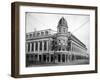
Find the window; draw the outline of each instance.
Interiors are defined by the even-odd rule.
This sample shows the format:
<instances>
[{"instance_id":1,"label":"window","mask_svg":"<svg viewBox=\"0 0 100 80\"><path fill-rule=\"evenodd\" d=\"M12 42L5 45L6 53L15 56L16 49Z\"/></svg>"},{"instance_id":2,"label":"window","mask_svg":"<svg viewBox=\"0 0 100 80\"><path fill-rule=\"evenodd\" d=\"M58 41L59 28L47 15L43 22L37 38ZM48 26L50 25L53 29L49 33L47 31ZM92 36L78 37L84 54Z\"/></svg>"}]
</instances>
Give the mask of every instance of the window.
<instances>
[{"instance_id":1,"label":"window","mask_svg":"<svg viewBox=\"0 0 100 80\"><path fill-rule=\"evenodd\" d=\"M51 62L55 61L54 60L54 56L55 55L51 54Z\"/></svg>"},{"instance_id":2,"label":"window","mask_svg":"<svg viewBox=\"0 0 100 80\"><path fill-rule=\"evenodd\" d=\"M40 50L42 50L42 41L40 41Z\"/></svg>"},{"instance_id":3,"label":"window","mask_svg":"<svg viewBox=\"0 0 100 80\"><path fill-rule=\"evenodd\" d=\"M45 31L45 34L48 35L48 31Z\"/></svg>"},{"instance_id":4,"label":"window","mask_svg":"<svg viewBox=\"0 0 100 80\"><path fill-rule=\"evenodd\" d=\"M63 30L64 34L66 32L64 27Z\"/></svg>"},{"instance_id":5,"label":"window","mask_svg":"<svg viewBox=\"0 0 100 80\"><path fill-rule=\"evenodd\" d=\"M35 49L37 52L38 48L38 42L36 42Z\"/></svg>"},{"instance_id":6,"label":"window","mask_svg":"<svg viewBox=\"0 0 100 80\"><path fill-rule=\"evenodd\" d=\"M44 34L44 32L41 32L42 37Z\"/></svg>"},{"instance_id":7,"label":"window","mask_svg":"<svg viewBox=\"0 0 100 80\"><path fill-rule=\"evenodd\" d=\"M43 55L43 61L46 61L46 55Z\"/></svg>"},{"instance_id":8,"label":"window","mask_svg":"<svg viewBox=\"0 0 100 80\"><path fill-rule=\"evenodd\" d=\"M32 34L30 34L30 38L32 38Z\"/></svg>"},{"instance_id":9,"label":"window","mask_svg":"<svg viewBox=\"0 0 100 80\"><path fill-rule=\"evenodd\" d=\"M40 36L40 33L37 33L37 36Z\"/></svg>"},{"instance_id":10,"label":"window","mask_svg":"<svg viewBox=\"0 0 100 80\"><path fill-rule=\"evenodd\" d=\"M39 55L39 59L40 63L42 61L42 57L43 56Z\"/></svg>"},{"instance_id":11,"label":"window","mask_svg":"<svg viewBox=\"0 0 100 80\"><path fill-rule=\"evenodd\" d=\"M32 45L31 50L34 51L34 42L32 42Z\"/></svg>"},{"instance_id":12,"label":"window","mask_svg":"<svg viewBox=\"0 0 100 80\"><path fill-rule=\"evenodd\" d=\"M62 61L65 62L65 54L62 54Z\"/></svg>"},{"instance_id":13,"label":"window","mask_svg":"<svg viewBox=\"0 0 100 80\"><path fill-rule=\"evenodd\" d=\"M46 52L47 46L46 45L48 44L46 43L48 42L44 41L44 49Z\"/></svg>"},{"instance_id":14,"label":"window","mask_svg":"<svg viewBox=\"0 0 100 80\"><path fill-rule=\"evenodd\" d=\"M35 60L37 60L38 55L36 53L35 56Z\"/></svg>"},{"instance_id":15,"label":"window","mask_svg":"<svg viewBox=\"0 0 100 80\"><path fill-rule=\"evenodd\" d=\"M61 58L59 53L58 56L58 62L60 62Z\"/></svg>"}]
</instances>

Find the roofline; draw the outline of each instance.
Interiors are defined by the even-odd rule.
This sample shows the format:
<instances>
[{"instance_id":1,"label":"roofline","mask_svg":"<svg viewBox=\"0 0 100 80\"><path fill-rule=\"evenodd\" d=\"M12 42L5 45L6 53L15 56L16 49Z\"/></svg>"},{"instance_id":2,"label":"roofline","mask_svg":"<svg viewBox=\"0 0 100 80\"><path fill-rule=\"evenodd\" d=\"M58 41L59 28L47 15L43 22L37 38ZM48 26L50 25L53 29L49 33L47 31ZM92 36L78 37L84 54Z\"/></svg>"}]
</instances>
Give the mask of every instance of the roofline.
<instances>
[{"instance_id":1,"label":"roofline","mask_svg":"<svg viewBox=\"0 0 100 80\"><path fill-rule=\"evenodd\" d=\"M72 36L83 45L84 45L85 48L87 46L82 42L75 36L70 32L67 32Z\"/></svg>"},{"instance_id":2,"label":"roofline","mask_svg":"<svg viewBox=\"0 0 100 80\"><path fill-rule=\"evenodd\" d=\"M48 30L54 31L57 32L57 31L50 29L43 29L45 30L40 30L31 32L25 33L27 34L37 32Z\"/></svg>"}]
</instances>

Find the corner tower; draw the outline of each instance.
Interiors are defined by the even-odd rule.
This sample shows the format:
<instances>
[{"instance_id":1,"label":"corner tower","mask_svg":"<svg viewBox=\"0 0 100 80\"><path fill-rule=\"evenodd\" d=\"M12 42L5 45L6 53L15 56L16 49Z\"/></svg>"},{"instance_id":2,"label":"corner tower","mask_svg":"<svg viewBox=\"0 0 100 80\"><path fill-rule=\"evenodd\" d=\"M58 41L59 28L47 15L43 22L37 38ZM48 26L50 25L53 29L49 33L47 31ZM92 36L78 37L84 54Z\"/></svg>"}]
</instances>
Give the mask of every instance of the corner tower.
<instances>
[{"instance_id":1,"label":"corner tower","mask_svg":"<svg viewBox=\"0 0 100 80\"><path fill-rule=\"evenodd\" d=\"M61 51L67 51L68 39L68 26L67 22L63 16L59 21L58 23L57 30L57 35L56 33L57 41L58 45L60 46L58 50Z\"/></svg>"},{"instance_id":2,"label":"corner tower","mask_svg":"<svg viewBox=\"0 0 100 80\"><path fill-rule=\"evenodd\" d=\"M63 16L59 21L58 23L57 30L58 33L65 34L68 32L68 26L67 22Z\"/></svg>"}]
</instances>

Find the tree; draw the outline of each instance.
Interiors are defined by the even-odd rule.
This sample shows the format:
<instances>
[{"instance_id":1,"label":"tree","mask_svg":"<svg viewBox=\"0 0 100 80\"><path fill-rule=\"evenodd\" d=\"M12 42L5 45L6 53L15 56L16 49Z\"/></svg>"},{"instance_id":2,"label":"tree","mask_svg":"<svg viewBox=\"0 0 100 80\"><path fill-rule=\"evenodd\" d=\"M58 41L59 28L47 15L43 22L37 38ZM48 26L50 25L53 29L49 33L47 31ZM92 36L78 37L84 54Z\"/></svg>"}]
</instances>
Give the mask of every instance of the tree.
<instances>
[{"instance_id":1,"label":"tree","mask_svg":"<svg viewBox=\"0 0 100 80\"><path fill-rule=\"evenodd\" d=\"M57 52L58 48L57 37L55 36L52 37L53 40L51 42L51 50L55 52L56 50Z\"/></svg>"},{"instance_id":2,"label":"tree","mask_svg":"<svg viewBox=\"0 0 100 80\"><path fill-rule=\"evenodd\" d=\"M52 37L51 46L51 50L55 52L54 53L53 60L55 64L56 56L56 52L58 49L57 37L55 36Z\"/></svg>"}]
</instances>

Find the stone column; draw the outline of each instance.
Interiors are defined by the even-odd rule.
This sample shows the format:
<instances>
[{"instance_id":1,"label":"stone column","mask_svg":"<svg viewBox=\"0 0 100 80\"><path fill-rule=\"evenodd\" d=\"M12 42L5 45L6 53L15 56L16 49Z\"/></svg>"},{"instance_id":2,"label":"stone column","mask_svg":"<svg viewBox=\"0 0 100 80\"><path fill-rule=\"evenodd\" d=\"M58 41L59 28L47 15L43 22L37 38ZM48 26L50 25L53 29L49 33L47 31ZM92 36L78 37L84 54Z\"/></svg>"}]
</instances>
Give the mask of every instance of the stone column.
<instances>
[{"instance_id":1,"label":"stone column","mask_svg":"<svg viewBox=\"0 0 100 80\"><path fill-rule=\"evenodd\" d=\"M73 42L72 40L71 42L71 49L69 57L69 61L72 61L72 55L74 50L73 49L73 45L74 47Z\"/></svg>"},{"instance_id":2,"label":"stone column","mask_svg":"<svg viewBox=\"0 0 100 80\"><path fill-rule=\"evenodd\" d=\"M28 52L28 43L26 43L26 50L25 48L27 54Z\"/></svg>"},{"instance_id":3,"label":"stone column","mask_svg":"<svg viewBox=\"0 0 100 80\"><path fill-rule=\"evenodd\" d=\"M67 56L67 62L71 62L69 60L69 53Z\"/></svg>"},{"instance_id":4,"label":"stone column","mask_svg":"<svg viewBox=\"0 0 100 80\"><path fill-rule=\"evenodd\" d=\"M30 52L32 52L31 47L32 49L32 43L30 41Z\"/></svg>"}]
</instances>

